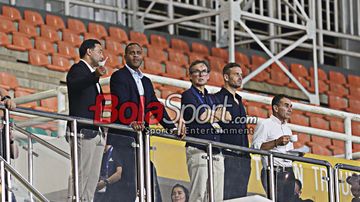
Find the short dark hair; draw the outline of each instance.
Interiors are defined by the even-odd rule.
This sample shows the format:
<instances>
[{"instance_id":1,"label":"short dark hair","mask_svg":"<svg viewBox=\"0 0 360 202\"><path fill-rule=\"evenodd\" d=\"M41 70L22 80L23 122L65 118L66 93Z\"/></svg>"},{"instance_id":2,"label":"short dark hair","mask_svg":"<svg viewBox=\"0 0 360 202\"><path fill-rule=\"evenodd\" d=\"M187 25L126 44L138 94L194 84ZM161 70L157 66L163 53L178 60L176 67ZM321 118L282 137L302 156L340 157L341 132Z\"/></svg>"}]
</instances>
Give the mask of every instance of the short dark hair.
<instances>
[{"instance_id":1,"label":"short dark hair","mask_svg":"<svg viewBox=\"0 0 360 202\"><path fill-rule=\"evenodd\" d=\"M302 190L302 184L300 180L299 179L295 179L295 183L299 186L299 190Z\"/></svg>"},{"instance_id":2,"label":"short dark hair","mask_svg":"<svg viewBox=\"0 0 360 202\"><path fill-rule=\"evenodd\" d=\"M189 67L189 73L193 72L192 71L193 66L197 65L198 64L203 64L207 67L207 71L210 72L211 69L210 68L209 64L204 60L196 60L192 62Z\"/></svg>"},{"instance_id":3,"label":"short dark hair","mask_svg":"<svg viewBox=\"0 0 360 202\"><path fill-rule=\"evenodd\" d=\"M101 45L101 44L98 40L94 39L88 39L84 41L83 42L80 47L79 50L79 54L80 58L82 58L86 55L87 49L91 49L95 48L96 43L97 44Z\"/></svg>"},{"instance_id":4,"label":"short dark hair","mask_svg":"<svg viewBox=\"0 0 360 202\"><path fill-rule=\"evenodd\" d=\"M124 51L125 55L128 53L128 50L130 46L134 46L135 45L141 48L142 49L141 45L140 44L135 42L130 42L132 43L127 44Z\"/></svg>"},{"instance_id":5,"label":"short dark hair","mask_svg":"<svg viewBox=\"0 0 360 202\"><path fill-rule=\"evenodd\" d=\"M223 76L225 74L229 74L230 69L236 67L240 67L241 68L240 64L232 62L227 64L223 67Z\"/></svg>"},{"instance_id":6,"label":"short dark hair","mask_svg":"<svg viewBox=\"0 0 360 202\"><path fill-rule=\"evenodd\" d=\"M279 95L275 95L272 100L272 109L274 112L274 106L279 104L281 99L286 98L290 99L289 98L287 95L281 94L277 94Z\"/></svg>"},{"instance_id":7,"label":"short dark hair","mask_svg":"<svg viewBox=\"0 0 360 202\"><path fill-rule=\"evenodd\" d=\"M185 194L185 198L186 198L185 202L189 202L189 192L187 188L183 185L179 184L175 184L172 189L171 192L171 196L172 194L174 189L178 187L182 188Z\"/></svg>"}]
</instances>

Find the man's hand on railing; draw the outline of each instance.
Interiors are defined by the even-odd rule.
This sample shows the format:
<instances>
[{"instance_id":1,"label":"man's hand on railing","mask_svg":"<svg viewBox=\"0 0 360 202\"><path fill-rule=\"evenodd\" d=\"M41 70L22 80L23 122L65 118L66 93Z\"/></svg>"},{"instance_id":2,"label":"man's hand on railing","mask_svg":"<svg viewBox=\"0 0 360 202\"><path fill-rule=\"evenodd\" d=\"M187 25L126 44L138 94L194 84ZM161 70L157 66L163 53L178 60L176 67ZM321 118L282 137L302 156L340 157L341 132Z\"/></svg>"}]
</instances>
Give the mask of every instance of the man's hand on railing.
<instances>
[{"instance_id":1,"label":"man's hand on railing","mask_svg":"<svg viewBox=\"0 0 360 202\"><path fill-rule=\"evenodd\" d=\"M2 97L1 98L1 104L3 104L9 109L15 109L16 107L16 103L10 98L12 97L6 96Z\"/></svg>"},{"instance_id":2,"label":"man's hand on railing","mask_svg":"<svg viewBox=\"0 0 360 202\"><path fill-rule=\"evenodd\" d=\"M186 135L186 127L184 119L180 118L179 120L177 129L173 130L172 133L173 134L177 136L181 139L183 139Z\"/></svg>"},{"instance_id":3,"label":"man's hand on railing","mask_svg":"<svg viewBox=\"0 0 360 202\"><path fill-rule=\"evenodd\" d=\"M135 131L140 132L138 131L143 131L145 128L144 122L141 122L135 121L130 124L130 125Z\"/></svg>"}]
</instances>

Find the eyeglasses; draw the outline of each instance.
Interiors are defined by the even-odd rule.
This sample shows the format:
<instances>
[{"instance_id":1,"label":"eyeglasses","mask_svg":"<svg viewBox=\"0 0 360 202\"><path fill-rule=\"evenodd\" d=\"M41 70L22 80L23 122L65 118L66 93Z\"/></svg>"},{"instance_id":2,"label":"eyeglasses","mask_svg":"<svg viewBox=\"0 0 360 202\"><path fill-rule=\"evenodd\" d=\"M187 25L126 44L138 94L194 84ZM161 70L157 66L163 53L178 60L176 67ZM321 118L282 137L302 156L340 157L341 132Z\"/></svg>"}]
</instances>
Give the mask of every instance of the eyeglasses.
<instances>
[{"instance_id":1,"label":"eyeglasses","mask_svg":"<svg viewBox=\"0 0 360 202\"><path fill-rule=\"evenodd\" d=\"M210 72L207 70L201 70L203 71L197 70L193 70L195 71L192 71L189 73L195 76L204 75L204 76L208 74Z\"/></svg>"}]
</instances>

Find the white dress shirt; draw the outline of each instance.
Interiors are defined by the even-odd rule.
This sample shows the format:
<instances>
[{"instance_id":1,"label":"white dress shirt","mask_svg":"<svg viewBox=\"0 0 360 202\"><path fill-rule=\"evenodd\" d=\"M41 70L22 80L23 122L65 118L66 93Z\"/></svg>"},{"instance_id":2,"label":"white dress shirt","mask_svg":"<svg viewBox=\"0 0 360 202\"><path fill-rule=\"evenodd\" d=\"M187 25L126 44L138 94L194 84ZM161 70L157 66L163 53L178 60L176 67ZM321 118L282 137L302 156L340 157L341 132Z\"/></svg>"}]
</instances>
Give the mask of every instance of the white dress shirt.
<instances>
[{"instance_id":1,"label":"white dress shirt","mask_svg":"<svg viewBox=\"0 0 360 202\"><path fill-rule=\"evenodd\" d=\"M141 79L142 79L144 75L143 74L139 69L136 71L131 68L126 64L125 65L128 70L129 70L133 77L137 86L138 91L140 96L143 96L144 94L144 90L143 85L141 81Z\"/></svg>"},{"instance_id":2,"label":"white dress shirt","mask_svg":"<svg viewBox=\"0 0 360 202\"><path fill-rule=\"evenodd\" d=\"M271 114L270 118L264 120L258 123L255 129L252 145L253 148L257 149L261 149L261 145L264 143L275 140L284 135L292 135L292 131L291 130L288 126L286 122L285 123L281 123L281 121L276 117L272 115ZM293 144L294 143L290 142L289 143L283 146L277 146L270 150L271 151L282 153L287 153L287 151L294 149ZM291 167L292 167L292 161L286 159L274 158L274 166ZM267 166L267 157L263 156L262 159L263 166Z\"/></svg>"},{"instance_id":3,"label":"white dress shirt","mask_svg":"<svg viewBox=\"0 0 360 202\"><path fill-rule=\"evenodd\" d=\"M81 59L79 60L82 61L87 65L87 66L91 72L91 73L95 72L95 69L90 66L85 60ZM99 95L101 92L100 84L97 82L96 85Z\"/></svg>"}]
</instances>

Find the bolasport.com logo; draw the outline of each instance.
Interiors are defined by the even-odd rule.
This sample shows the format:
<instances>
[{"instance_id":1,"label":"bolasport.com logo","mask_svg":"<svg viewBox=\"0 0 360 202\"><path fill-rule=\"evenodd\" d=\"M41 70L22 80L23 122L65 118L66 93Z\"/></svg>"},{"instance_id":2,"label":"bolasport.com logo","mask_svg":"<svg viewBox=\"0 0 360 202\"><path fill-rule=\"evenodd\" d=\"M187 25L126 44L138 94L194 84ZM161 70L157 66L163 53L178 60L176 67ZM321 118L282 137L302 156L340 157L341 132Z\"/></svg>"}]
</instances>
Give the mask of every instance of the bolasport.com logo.
<instances>
[{"instance_id":1,"label":"bolasport.com logo","mask_svg":"<svg viewBox=\"0 0 360 202\"><path fill-rule=\"evenodd\" d=\"M180 106L181 94L170 94L165 100L164 104L157 102L150 102L143 105L135 102L124 102L119 104L119 100L117 96L110 94L102 94L97 96L95 105L90 106L88 109L94 113L94 122L105 124L117 122L127 125L135 121L138 122L144 122L144 121L150 125L157 124L162 122L167 123L179 123L180 119L184 124L190 124L195 122L198 124L212 123L221 122L227 124L256 124L258 120L258 117L249 116L233 117L229 118L227 110L231 109L232 105L228 103L228 98L224 98L224 103L216 104L212 106L205 104L198 106L191 104ZM173 115L171 120L164 117L164 110L166 110ZM110 112L111 116L107 118L103 118L103 112ZM183 119L185 112L187 116L186 120ZM109 102L110 100L112 104L104 104ZM209 112L204 115L204 111Z\"/></svg>"}]
</instances>

